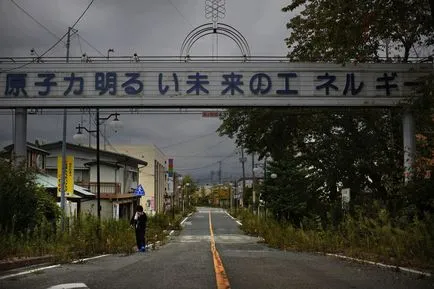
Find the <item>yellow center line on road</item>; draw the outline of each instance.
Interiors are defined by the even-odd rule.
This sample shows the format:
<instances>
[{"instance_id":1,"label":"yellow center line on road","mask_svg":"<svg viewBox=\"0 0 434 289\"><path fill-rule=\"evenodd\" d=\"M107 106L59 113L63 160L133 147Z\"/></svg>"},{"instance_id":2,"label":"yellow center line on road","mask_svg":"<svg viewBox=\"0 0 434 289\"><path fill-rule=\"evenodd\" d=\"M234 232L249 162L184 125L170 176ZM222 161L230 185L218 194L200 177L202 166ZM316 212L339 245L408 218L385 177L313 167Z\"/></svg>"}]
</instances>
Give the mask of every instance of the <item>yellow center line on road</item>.
<instances>
[{"instance_id":1,"label":"yellow center line on road","mask_svg":"<svg viewBox=\"0 0 434 289\"><path fill-rule=\"evenodd\" d=\"M216 276L217 288L218 289L231 289L230 284L226 273L221 259L215 245L214 233L213 232L212 226L211 211L209 211L209 221L210 235L211 251L213 256L214 268Z\"/></svg>"}]
</instances>

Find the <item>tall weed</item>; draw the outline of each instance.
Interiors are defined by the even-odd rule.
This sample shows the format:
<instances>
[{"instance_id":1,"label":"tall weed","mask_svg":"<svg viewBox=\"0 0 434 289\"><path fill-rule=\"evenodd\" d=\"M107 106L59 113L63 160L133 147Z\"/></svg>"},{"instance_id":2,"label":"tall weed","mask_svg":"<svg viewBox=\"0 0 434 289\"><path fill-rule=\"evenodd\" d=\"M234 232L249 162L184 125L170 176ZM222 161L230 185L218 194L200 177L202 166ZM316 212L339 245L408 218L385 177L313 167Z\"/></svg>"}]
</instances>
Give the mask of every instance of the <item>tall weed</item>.
<instances>
[{"instance_id":1,"label":"tall weed","mask_svg":"<svg viewBox=\"0 0 434 289\"><path fill-rule=\"evenodd\" d=\"M96 217L89 215L81 215L80 217L65 220L65 230L61 230L60 224L54 225L48 222L43 222L30 231L5 234L0 234L0 259L27 257L50 255L54 256L59 260L66 260L105 253L132 253L135 249L135 235L134 230L130 225L128 220L101 220L100 223ZM146 235L147 243L154 243L158 241L164 241L168 229L173 227L180 228L179 222L182 216L178 215L175 220L171 220L168 216L157 214L158 215L148 217L148 223Z\"/></svg>"},{"instance_id":2,"label":"tall weed","mask_svg":"<svg viewBox=\"0 0 434 289\"><path fill-rule=\"evenodd\" d=\"M347 215L337 228L319 229L310 229L296 228L289 223L279 222L273 219L259 218L246 210L231 212L242 221L242 229L248 234L262 237L269 246L285 250L298 250L316 252L341 253L349 256L366 258L375 261L380 261L395 265L413 266L434 269L434 221L430 215L426 215L423 220L415 219L405 224L396 225L385 210L380 210L375 217L367 217L360 213L354 217Z\"/></svg>"}]
</instances>

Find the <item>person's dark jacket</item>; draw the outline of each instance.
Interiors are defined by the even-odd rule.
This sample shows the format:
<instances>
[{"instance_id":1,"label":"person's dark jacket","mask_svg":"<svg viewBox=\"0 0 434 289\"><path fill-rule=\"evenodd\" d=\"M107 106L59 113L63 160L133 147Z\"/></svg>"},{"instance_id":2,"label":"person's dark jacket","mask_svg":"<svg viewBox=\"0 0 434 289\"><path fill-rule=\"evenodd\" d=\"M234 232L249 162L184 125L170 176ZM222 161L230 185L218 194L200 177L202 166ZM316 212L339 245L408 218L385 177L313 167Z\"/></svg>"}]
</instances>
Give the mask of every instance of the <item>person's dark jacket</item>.
<instances>
[{"instance_id":1,"label":"person's dark jacket","mask_svg":"<svg viewBox=\"0 0 434 289\"><path fill-rule=\"evenodd\" d=\"M146 229L147 220L147 216L146 213L142 212L141 213L138 217L136 221L135 218L135 213L133 216L130 222L130 224L136 229L134 230L141 231L145 231Z\"/></svg>"}]
</instances>

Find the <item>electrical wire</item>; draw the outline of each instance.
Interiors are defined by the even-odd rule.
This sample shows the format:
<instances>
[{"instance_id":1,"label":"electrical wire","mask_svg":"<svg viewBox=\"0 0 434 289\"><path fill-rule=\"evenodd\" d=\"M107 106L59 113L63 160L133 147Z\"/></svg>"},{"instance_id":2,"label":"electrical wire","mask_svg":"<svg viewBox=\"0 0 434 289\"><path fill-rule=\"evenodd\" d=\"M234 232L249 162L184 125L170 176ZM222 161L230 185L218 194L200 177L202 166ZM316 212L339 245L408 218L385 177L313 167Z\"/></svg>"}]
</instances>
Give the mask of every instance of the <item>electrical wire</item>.
<instances>
[{"instance_id":1,"label":"electrical wire","mask_svg":"<svg viewBox=\"0 0 434 289\"><path fill-rule=\"evenodd\" d=\"M161 149L165 149L178 145L188 143L195 140L206 137L217 134L215 133L217 132L213 132L208 134L196 136L192 138L186 140L171 144L167 146L163 147L161 147Z\"/></svg>"},{"instance_id":2,"label":"electrical wire","mask_svg":"<svg viewBox=\"0 0 434 289\"><path fill-rule=\"evenodd\" d=\"M193 28L194 28L194 27L183 14L177 7L171 0L168 0L168 1L176 10L181 17Z\"/></svg>"},{"instance_id":3,"label":"electrical wire","mask_svg":"<svg viewBox=\"0 0 434 289\"><path fill-rule=\"evenodd\" d=\"M51 46L43 53L40 55L40 59L41 58L51 51L55 47L61 42L62 42L64 38L68 35L68 32L66 32L62 37ZM91 1L86 8L74 23L70 28L73 29L83 17L88 10L91 6L93 4L94 0L91 0ZM11 68L7 70L1 71L2 73L7 72L19 69L27 66L34 62L32 61L30 61L14 68Z\"/></svg>"},{"instance_id":4,"label":"electrical wire","mask_svg":"<svg viewBox=\"0 0 434 289\"><path fill-rule=\"evenodd\" d=\"M231 154L217 161L204 166L193 168L178 168L175 170L180 171L189 171L202 169L207 168L232 157L236 154L235 153L231 153Z\"/></svg>"},{"instance_id":5,"label":"electrical wire","mask_svg":"<svg viewBox=\"0 0 434 289\"><path fill-rule=\"evenodd\" d=\"M215 158L224 157L222 156L201 156L198 154L203 153L203 151L199 151L198 153L192 155L186 156L178 156L174 155L173 157L179 157L177 158L184 157L182 158L194 157L198 158L205 157L211 157ZM229 139L224 139L210 146L205 147L205 149L209 151L211 149L215 147L228 140Z\"/></svg>"},{"instance_id":6,"label":"electrical wire","mask_svg":"<svg viewBox=\"0 0 434 289\"><path fill-rule=\"evenodd\" d=\"M15 0L10 0L13 4L29 17L40 26L56 39L61 39L60 37L50 30L50 29L40 22L27 11L21 6L14 1ZM96 48L88 41L83 37L77 33L81 54L83 54L80 38L90 47L100 54L101 56L105 56L101 51ZM66 45L66 43L62 40L61 42Z\"/></svg>"},{"instance_id":7,"label":"electrical wire","mask_svg":"<svg viewBox=\"0 0 434 289\"><path fill-rule=\"evenodd\" d=\"M101 56L105 57L107 55L105 55L99 50L93 46L90 42L85 39L82 35L78 34L81 39L84 42L90 47L101 55Z\"/></svg>"},{"instance_id":8,"label":"electrical wire","mask_svg":"<svg viewBox=\"0 0 434 289\"><path fill-rule=\"evenodd\" d=\"M45 30L51 35L55 38L59 40L59 39L64 43L62 44L66 44L66 43L62 41L60 37L50 30L50 29L40 22L28 12L21 6L14 1L15 0L10 0L14 5L30 18Z\"/></svg>"},{"instance_id":9,"label":"electrical wire","mask_svg":"<svg viewBox=\"0 0 434 289\"><path fill-rule=\"evenodd\" d=\"M77 32L77 37L79 45L80 51L81 56L83 53L82 47L80 39L80 36Z\"/></svg>"}]
</instances>

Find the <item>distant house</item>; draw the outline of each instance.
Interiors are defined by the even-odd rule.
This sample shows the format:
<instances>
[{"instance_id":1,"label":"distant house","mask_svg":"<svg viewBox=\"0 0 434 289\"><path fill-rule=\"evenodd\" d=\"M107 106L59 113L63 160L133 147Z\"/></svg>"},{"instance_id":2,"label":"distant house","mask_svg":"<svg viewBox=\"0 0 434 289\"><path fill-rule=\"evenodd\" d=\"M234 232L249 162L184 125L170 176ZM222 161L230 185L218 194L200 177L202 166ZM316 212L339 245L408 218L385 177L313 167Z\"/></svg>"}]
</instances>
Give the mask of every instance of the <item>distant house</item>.
<instances>
[{"instance_id":1,"label":"distant house","mask_svg":"<svg viewBox=\"0 0 434 289\"><path fill-rule=\"evenodd\" d=\"M58 193L58 182L56 174L53 176L48 175L46 171L47 158L50 154L49 152L43 149L36 144L27 143L27 151L26 166L35 170L36 174L35 182L41 186L57 200L59 207L60 205L60 197ZM74 188L74 194L66 196L66 214L69 216L73 216L79 214L83 203L90 204L96 204L94 194L90 192L85 188L75 185ZM10 161L13 160L13 153L14 145L12 144L7 146L0 152L0 156L5 159Z\"/></svg>"},{"instance_id":2,"label":"distant house","mask_svg":"<svg viewBox=\"0 0 434 289\"><path fill-rule=\"evenodd\" d=\"M66 214L68 216L76 216L81 213L87 213L82 210L82 204L86 203L85 208L87 204L93 204L95 207L96 205L95 195L84 188L74 184L74 194L65 196L66 200L65 206ZM46 189L50 193L54 196L58 195L57 194L58 188L58 178L44 174L36 174L36 183L40 185ZM57 197L58 204L60 207L60 197Z\"/></svg>"},{"instance_id":3,"label":"distant house","mask_svg":"<svg viewBox=\"0 0 434 289\"><path fill-rule=\"evenodd\" d=\"M139 166L147 166L147 162L141 159L135 158L125 154L110 151L100 150L100 186L101 218L130 218L136 205L140 203L140 196L136 196L133 191L138 187ZM91 147L83 146L67 143L66 152L66 156L74 156L74 180L75 184L85 188L95 195L97 194L97 174L96 149ZM42 145L41 148L49 152L46 162L46 173L52 176L57 176L57 158L61 156L62 146L61 141ZM97 216L97 209L94 201L81 204L81 211L88 212Z\"/></svg>"},{"instance_id":4,"label":"distant house","mask_svg":"<svg viewBox=\"0 0 434 289\"><path fill-rule=\"evenodd\" d=\"M49 154L49 152L39 147L35 144L27 143L27 150L26 163L27 167L35 168L38 172L44 172L46 165L46 158ZM3 150L0 154L2 158L9 160L14 160L14 143L3 148Z\"/></svg>"}]
</instances>

